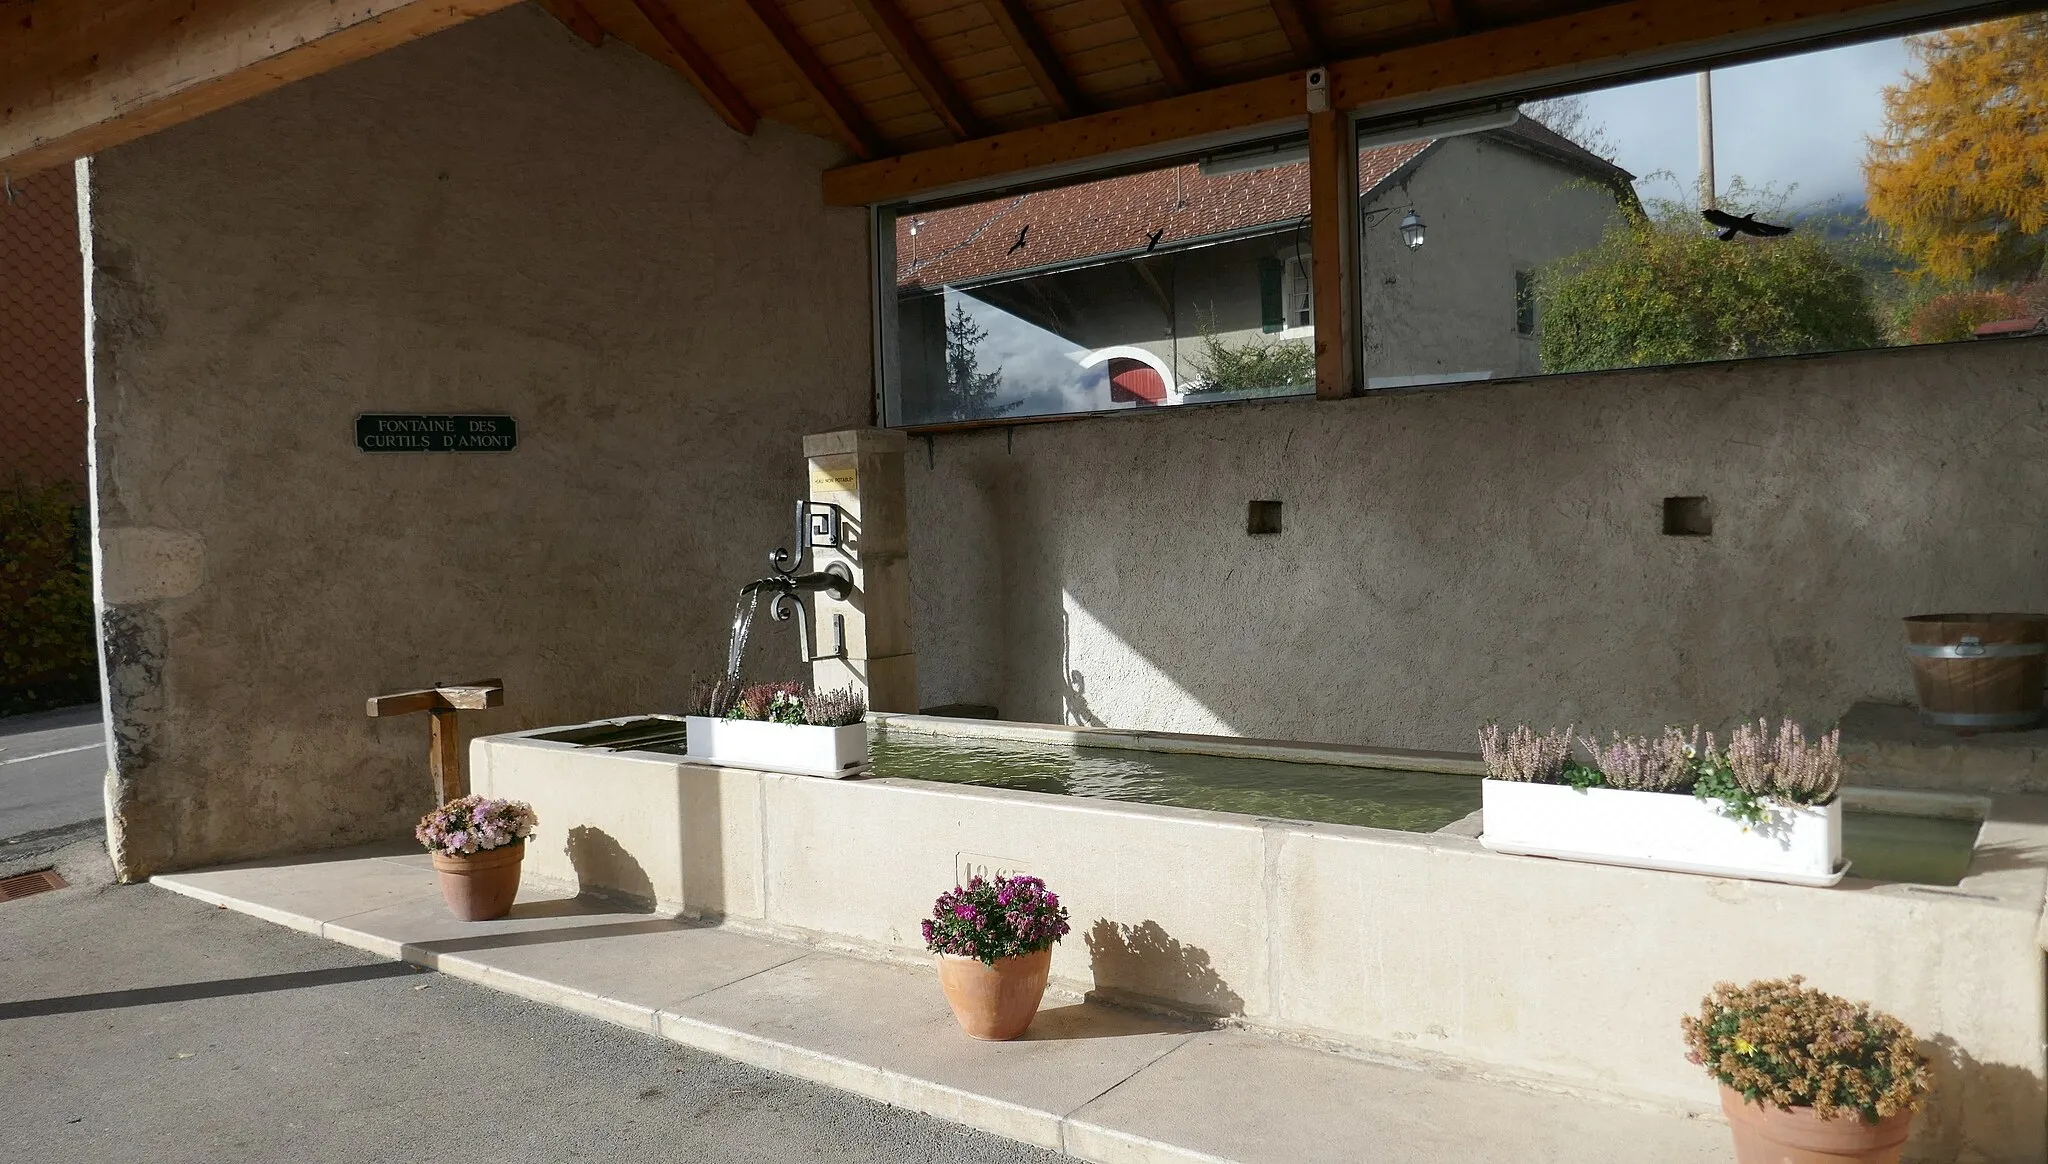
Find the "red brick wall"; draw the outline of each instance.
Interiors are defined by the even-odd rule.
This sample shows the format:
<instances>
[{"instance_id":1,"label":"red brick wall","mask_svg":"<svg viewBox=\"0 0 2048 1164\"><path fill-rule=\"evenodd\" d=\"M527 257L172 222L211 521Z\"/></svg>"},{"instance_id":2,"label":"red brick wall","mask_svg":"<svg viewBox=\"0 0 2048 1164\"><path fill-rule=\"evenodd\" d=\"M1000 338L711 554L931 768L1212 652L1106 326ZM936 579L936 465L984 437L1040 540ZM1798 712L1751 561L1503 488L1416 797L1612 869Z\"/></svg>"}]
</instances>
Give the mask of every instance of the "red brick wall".
<instances>
[{"instance_id":1,"label":"red brick wall","mask_svg":"<svg viewBox=\"0 0 2048 1164\"><path fill-rule=\"evenodd\" d=\"M19 480L30 484L85 483L86 426L82 291L73 170L60 167L12 182L13 198L0 194L0 489Z\"/></svg>"}]
</instances>

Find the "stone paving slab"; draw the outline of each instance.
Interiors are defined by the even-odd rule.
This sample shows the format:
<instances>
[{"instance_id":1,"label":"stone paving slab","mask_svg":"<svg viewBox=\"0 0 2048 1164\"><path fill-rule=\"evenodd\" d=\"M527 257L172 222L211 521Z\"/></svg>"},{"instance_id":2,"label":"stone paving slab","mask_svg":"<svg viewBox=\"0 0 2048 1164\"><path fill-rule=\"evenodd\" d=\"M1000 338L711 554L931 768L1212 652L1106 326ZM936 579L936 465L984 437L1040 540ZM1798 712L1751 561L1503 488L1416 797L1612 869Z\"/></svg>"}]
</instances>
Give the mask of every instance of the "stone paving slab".
<instances>
[{"instance_id":1,"label":"stone paving slab","mask_svg":"<svg viewBox=\"0 0 2048 1164\"><path fill-rule=\"evenodd\" d=\"M1291 1164L1368 1160L1381 1164L1721 1164L1731 1158L1727 1131L1719 1122L1332 1054L1242 1031L1207 1030L1116 1008L1050 997L1024 1040L979 1044L957 1030L929 968L879 962L587 899L527 894L505 920L463 924L446 915L430 865L417 851L384 848L154 877L155 885L347 944L747 1062L1105 1164L1181 1161Z\"/></svg>"},{"instance_id":2,"label":"stone paving slab","mask_svg":"<svg viewBox=\"0 0 2048 1164\"><path fill-rule=\"evenodd\" d=\"M1467 1161L1513 1161L1517 1164L1644 1164L1719 1164L1732 1158L1729 1133L1720 1121L1599 1103L1416 1068L1366 1062L1231 1030L1198 1034L1115 1089L1079 1109L1066 1122L1066 1150L1084 1159L1118 1164L1166 1160L1267 1162L1297 1164L1460 1164Z\"/></svg>"}]
</instances>

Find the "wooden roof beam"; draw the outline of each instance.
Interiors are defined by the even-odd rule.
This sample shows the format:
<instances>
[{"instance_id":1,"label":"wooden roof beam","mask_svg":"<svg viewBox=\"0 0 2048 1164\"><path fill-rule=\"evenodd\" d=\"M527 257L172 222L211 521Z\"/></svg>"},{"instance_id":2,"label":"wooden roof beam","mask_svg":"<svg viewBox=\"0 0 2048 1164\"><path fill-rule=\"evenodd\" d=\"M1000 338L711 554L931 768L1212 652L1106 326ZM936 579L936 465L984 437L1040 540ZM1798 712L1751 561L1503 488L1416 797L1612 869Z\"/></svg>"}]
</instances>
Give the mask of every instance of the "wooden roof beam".
<instances>
[{"instance_id":1,"label":"wooden roof beam","mask_svg":"<svg viewBox=\"0 0 2048 1164\"><path fill-rule=\"evenodd\" d=\"M1325 55L1320 36L1316 29L1312 15L1301 0L1269 0L1270 6L1299 64L1307 66L1323 62ZM1445 3L1449 0L1432 0L1436 3Z\"/></svg>"},{"instance_id":2,"label":"wooden roof beam","mask_svg":"<svg viewBox=\"0 0 2048 1164\"><path fill-rule=\"evenodd\" d=\"M239 3L194 4L191 0L139 0L117 6L74 0L45 0L35 5L35 20L1 21L0 25L0 164L17 177L117 145L509 6L519 0L283 0L243 0Z\"/></svg>"},{"instance_id":3,"label":"wooden roof beam","mask_svg":"<svg viewBox=\"0 0 2048 1164\"><path fill-rule=\"evenodd\" d=\"M805 42L774 0L741 0L740 7L751 17L753 25L775 51L836 134L859 159L873 159L887 152L886 146L858 106L831 75L810 45Z\"/></svg>"},{"instance_id":4,"label":"wooden roof beam","mask_svg":"<svg viewBox=\"0 0 2048 1164\"><path fill-rule=\"evenodd\" d=\"M1460 0L1430 0L1433 18L1437 26L1449 35L1459 35L1467 31L1467 23L1461 10Z\"/></svg>"},{"instance_id":5,"label":"wooden roof beam","mask_svg":"<svg viewBox=\"0 0 2048 1164\"><path fill-rule=\"evenodd\" d=\"M944 71L919 32L893 0L852 0L853 4L922 94L930 107L956 139L976 137L982 134L981 120Z\"/></svg>"},{"instance_id":6,"label":"wooden roof beam","mask_svg":"<svg viewBox=\"0 0 2048 1164\"><path fill-rule=\"evenodd\" d=\"M575 0L538 0L541 6L561 23L592 47L601 47L606 35L603 25Z\"/></svg>"},{"instance_id":7,"label":"wooden roof beam","mask_svg":"<svg viewBox=\"0 0 2048 1164\"><path fill-rule=\"evenodd\" d=\"M678 69L723 121L742 135L753 135L760 118L744 95L680 22L666 0L633 0L634 5L678 58Z\"/></svg>"},{"instance_id":8,"label":"wooden roof beam","mask_svg":"<svg viewBox=\"0 0 2048 1164\"><path fill-rule=\"evenodd\" d=\"M1091 104L1079 89L1023 0L985 0L986 9L1024 67L1059 118L1064 119L1088 112Z\"/></svg>"},{"instance_id":9,"label":"wooden roof beam","mask_svg":"<svg viewBox=\"0 0 2048 1164\"><path fill-rule=\"evenodd\" d=\"M1125 9L1169 87L1176 93L1186 93L1199 87L1199 72L1163 0L1124 0Z\"/></svg>"},{"instance_id":10,"label":"wooden roof beam","mask_svg":"<svg viewBox=\"0 0 2048 1164\"><path fill-rule=\"evenodd\" d=\"M1878 28L1901 34L1940 25L1941 13L1902 17L1894 0L1805 0L1795 8L1776 0L1695 0L1683 6L1660 0L1632 0L1572 14L1394 49L1329 65L1332 107L1344 111L1424 108L1439 96L1494 92L1508 86L1536 88L1606 69L1629 69L1634 77L1690 71L1703 58L1744 59L1775 45L1833 38ZM828 171L822 177L824 201L831 206L895 202L915 195L963 191L997 182L1235 133L1298 127L1306 112L1304 73L1297 71Z\"/></svg>"}]
</instances>

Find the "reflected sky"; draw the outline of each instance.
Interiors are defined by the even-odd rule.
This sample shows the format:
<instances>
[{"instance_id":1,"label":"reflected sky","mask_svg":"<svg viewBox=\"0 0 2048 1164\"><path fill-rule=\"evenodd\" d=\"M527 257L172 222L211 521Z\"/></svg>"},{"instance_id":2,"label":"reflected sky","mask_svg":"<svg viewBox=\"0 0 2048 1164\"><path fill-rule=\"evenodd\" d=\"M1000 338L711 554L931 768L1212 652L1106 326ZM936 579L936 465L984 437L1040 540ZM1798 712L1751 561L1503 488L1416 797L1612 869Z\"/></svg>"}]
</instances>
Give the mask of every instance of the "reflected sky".
<instances>
[{"instance_id":1,"label":"reflected sky","mask_svg":"<svg viewBox=\"0 0 2048 1164\"><path fill-rule=\"evenodd\" d=\"M1864 199L1861 165L1866 138L1881 133L1883 121L1882 87L1903 82L1911 61L1903 40L1894 39L1714 71L1713 80L1717 179L1723 189L1735 175L1756 185L1795 186L1790 202L1794 207ZM1640 186L1646 196L1692 200L1699 173L1696 77L1688 75L1585 94L1588 116L1602 125L1618 150L1617 163L1642 177L1666 170L1672 176Z\"/></svg>"},{"instance_id":2,"label":"reflected sky","mask_svg":"<svg viewBox=\"0 0 2048 1164\"><path fill-rule=\"evenodd\" d=\"M997 402L1024 401L1023 406L1011 414L1026 415L1125 408L1133 405L1110 402L1107 365L1084 368L1079 362L1087 350L1056 334L964 293L948 289L946 295L948 316L957 304L988 336L977 349L982 373L1001 368L1003 379Z\"/></svg>"}]
</instances>

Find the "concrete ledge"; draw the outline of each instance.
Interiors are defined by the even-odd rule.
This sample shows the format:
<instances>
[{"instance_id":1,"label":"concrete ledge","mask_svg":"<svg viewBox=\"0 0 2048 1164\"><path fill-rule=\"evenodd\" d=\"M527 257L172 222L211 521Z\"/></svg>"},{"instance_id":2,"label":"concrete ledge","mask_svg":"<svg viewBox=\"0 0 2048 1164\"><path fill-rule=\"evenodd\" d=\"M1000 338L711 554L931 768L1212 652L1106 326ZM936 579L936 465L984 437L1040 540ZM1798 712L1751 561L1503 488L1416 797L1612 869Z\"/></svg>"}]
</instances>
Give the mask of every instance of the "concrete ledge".
<instances>
[{"instance_id":1,"label":"concrete ledge","mask_svg":"<svg viewBox=\"0 0 2048 1164\"><path fill-rule=\"evenodd\" d=\"M1856 785L1978 793L2048 793L2048 728L2016 732L1985 732L1967 736L1922 724L1914 707L1873 702L1858 702L1841 720L1841 745L1847 781Z\"/></svg>"},{"instance_id":2,"label":"concrete ledge","mask_svg":"<svg viewBox=\"0 0 2048 1164\"><path fill-rule=\"evenodd\" d=\"M1229 1030L1212 1030L1062 997L1049 997L1025 1040L980 1044L957 1031L928 966L894 966L577 898L527 897L499 922L460 923L447 916L425 858L373 850L161 876L153 882L168 890L265 917L336 941L690 1046L1093 1161L1138 1164L1181 1161L1304 1164L1371 1159L1382 1164L1518 1164L1541 1159L1587 1164L1726 1164L1729 1136L1718 1120L1512 1087L1447 1072L1364 1061Z\"/></svg>"}]
</instances>

